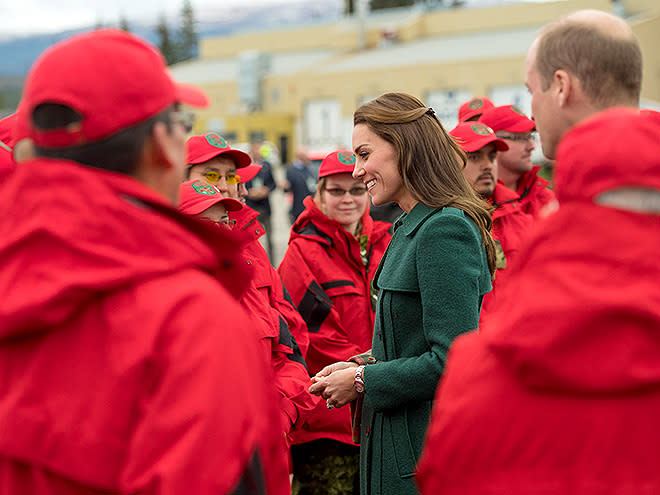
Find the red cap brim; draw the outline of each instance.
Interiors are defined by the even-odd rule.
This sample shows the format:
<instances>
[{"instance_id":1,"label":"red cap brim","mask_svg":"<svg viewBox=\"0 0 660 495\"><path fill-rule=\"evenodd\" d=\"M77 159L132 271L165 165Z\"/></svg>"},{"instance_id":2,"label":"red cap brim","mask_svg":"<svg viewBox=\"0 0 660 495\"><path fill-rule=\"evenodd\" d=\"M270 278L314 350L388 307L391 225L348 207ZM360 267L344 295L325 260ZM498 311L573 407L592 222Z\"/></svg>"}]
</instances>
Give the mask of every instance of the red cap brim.
<instances>
[{"instance_id":1,"label":"red cap brim","mask_svg":"<svg viewBox=\"0 0 660 495\"><path fill-rule=\"evenodd\" d=\"M231 211L237 211L243 208L243 204L239 201L235 199L231 198L222 198L224 199L220 202L225 206L226 210Z\"/></svg>"},{"instance_id":2,"label":"red cap brim","mask_svg":"<svg viewBox=\"0 0 660 495\"><path fill-rule=\"evenodd\" d=\"M195 107L204 108L209 107L210 101L206 93L198 87L191 84L175 82L176 94L176 98L178 102L184 103Z\"/></svg>"},{"instance_id":3,"label":"red cap brim","mask_svg":"<svg viewBox=\"0 0 660 495\"><path fill-rule=\"evenodd\" d=\"M243 183L251 181L262 169L262 165L252 163L252 164L242 168L240 172L241 182Z\"/></svg>"},{"instance_id":4,"label":"red cap brim","mask_svg":"<svg viewBox=\"0 0 660 495\"><path fill-rule=\"evenodd\" d=\"M492 135L486 136L480 139L472 139L468 142L463 141L460 145L464 152L474 152L479 150L485 146L491 143L495 143L497 151L507 151L509 148L508 144L504 141ZM459 142L462 138L458 138Z\"/></svg>"}]
</instances>

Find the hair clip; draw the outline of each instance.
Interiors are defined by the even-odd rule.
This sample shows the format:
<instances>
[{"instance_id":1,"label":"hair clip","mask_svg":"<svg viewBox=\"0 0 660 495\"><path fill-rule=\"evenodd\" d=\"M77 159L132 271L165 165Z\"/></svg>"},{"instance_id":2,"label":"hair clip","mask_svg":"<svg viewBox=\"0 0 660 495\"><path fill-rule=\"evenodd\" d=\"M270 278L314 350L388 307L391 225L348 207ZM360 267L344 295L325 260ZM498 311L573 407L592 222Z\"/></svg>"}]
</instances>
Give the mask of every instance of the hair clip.
<instances>
[{"instance_id":1,"label":"hair clip","mask_svg":"<svg viewBox=\"0 0 660 495\"><path fill-rule=\"evenodd\" d=\"M428 107L426 113L427 114L428 114L435 117L435 112L432 107Z\"/></svg>"}]
</instances>

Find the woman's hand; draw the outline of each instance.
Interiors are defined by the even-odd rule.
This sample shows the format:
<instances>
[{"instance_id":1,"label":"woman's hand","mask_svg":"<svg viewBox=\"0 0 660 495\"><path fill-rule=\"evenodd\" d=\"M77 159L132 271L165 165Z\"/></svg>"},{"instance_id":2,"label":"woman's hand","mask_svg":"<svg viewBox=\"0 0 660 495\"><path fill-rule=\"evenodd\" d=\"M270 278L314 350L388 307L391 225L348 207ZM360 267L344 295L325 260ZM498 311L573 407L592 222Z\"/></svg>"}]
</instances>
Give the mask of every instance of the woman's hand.
<instances>
[{"instance_id":1,"label":"woman's hand","mask_svg":"<svg viewBox=\"0 0 660 495\"><path fill-rule=\"evenodd\" d=\"M341 407L358 398L358 394L354 387L355 369L354 363L345 363L351 366L344 366L340 369L336 369L326 376L316 376L316 382L310 387L309 392L315 395L319 395L325 399L328 408Z\"/></svg>"},{"instance_id":2,"label":"woman's hand","mask_svg":"<svg viewBox=\"0 0 660 495\"><path fill-rule=\"evenodd\" d=\"M335 371L336 371L350 367L357 367L358 365L352 362L337 362L332 364L325 367L321 370L314 376L310 379L313 384L318 382L320 378L326 377Z\"/></svg>"}]
</instances>

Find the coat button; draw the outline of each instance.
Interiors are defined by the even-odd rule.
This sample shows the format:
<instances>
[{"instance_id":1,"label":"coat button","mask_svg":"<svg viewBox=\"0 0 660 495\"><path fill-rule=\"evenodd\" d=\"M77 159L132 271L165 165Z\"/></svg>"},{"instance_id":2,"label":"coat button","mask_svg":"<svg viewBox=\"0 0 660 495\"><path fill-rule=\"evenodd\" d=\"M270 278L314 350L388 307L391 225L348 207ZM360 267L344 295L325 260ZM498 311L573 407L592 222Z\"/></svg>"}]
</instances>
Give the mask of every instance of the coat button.
<instances>
[{"instance_id":1,"label":"coat button","mask_svg":"<svg viewBox=\"0 0 660 495\"><path fill-rule=\"evenodd\" d=\"M256 234L259 235L260 234L260 230L258 229L256 229Z\"/></svg>"}]
</instances>

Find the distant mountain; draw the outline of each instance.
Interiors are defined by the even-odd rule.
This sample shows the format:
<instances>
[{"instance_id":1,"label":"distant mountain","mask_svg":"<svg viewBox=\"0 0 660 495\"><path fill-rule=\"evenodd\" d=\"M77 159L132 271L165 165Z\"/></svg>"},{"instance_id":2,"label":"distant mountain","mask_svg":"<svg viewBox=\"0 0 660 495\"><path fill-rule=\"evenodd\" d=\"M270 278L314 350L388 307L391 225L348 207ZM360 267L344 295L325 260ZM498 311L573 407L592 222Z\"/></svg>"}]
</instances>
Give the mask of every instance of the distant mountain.
<instances>
[{"instance_id":1,"label":"distant mountain","mask_svg":"<svg viewBox=\"0 0 660 495\"><path fill-rule=\"evenodd\" d=\"M340 18L344 0L329 0L321 2L317 0L282 0L282 3L266 5L253 5L228 9L221 7L208 7L194 11L200 38L212 36L226 35L242 31L263 30L316 22L328 22ZM38 55L51 45L74 34L90 30L95 26L89 26L75 30L69 30L54 34L42 34L17 37L10 39L5 38L0 41L0 76L24 76ZM133 22L129 17L128 21L131 31L147 39L153 43L157 43L156 27L158 18ZM177 17L169 19L173 31L178 30L179 21ZM0 80L0 90L4 89Z\"/></svg>"}]
</instances>

